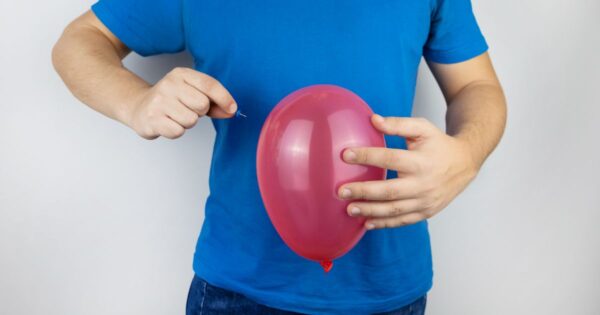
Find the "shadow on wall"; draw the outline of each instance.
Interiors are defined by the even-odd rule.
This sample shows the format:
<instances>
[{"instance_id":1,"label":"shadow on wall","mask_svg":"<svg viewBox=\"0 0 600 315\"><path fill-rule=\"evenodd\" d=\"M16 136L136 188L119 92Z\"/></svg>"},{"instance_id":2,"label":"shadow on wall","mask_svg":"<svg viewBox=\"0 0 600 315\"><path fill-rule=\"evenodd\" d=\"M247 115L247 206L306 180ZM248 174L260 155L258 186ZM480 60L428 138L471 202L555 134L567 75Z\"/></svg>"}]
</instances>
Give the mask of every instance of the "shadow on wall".
<instances>
[{"instance_id":1,"label":"shadow on wall","mask_svg":"<svg viewBox=\"0 0 600 315\"><path fill-rule=\"evenodd\" d=\"M188 67L193 68L193 60L191 56L188 52L184 52L176 54L167 54L149 57L142 57L134 53L132 53L124 59L124 65L129 69L151 83L155 83L171 70L176 67Z\"/></svg>"},{"instance_id":2,"label":"shadow on wall","mask_svg":"<svg viewBox=\"0 0 600 315\"><path fill-rule=\"evenodd\" d=\"M420 64L413 108L413 116L418 117L423 117L429 120L442 130L445 130L445 101L441 92L432 74L424 60Z\"/></svg>"}]
</instances>

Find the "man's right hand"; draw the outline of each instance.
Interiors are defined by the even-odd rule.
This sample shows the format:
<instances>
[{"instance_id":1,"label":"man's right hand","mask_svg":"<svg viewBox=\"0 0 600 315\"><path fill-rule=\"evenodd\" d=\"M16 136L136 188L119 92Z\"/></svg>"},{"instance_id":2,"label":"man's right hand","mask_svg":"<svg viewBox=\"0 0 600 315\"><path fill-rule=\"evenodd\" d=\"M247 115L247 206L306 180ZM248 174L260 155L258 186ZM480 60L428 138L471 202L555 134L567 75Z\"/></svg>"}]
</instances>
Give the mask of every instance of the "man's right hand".
<instances>
[{"instance_id":1,"label":"man's right hand","mask_svg":"<svg viewBox=\"0 0 600 315\"><path fill-rule=\"evenodd\" d=\"M136 96L136 100L130 111L125 123L145 139L154 139L160 136L172 139L182 136L186 130L194 126L199 118L206 115L216 118L230 118L236 113L237 106L232 96L218 81L210 76L189 68L175 68L153 86L144 89Z\"/></svg>"},{"instance_id":2,"label":"man's right hand","mask_svg":"<svg viewBox=\"0 0 600 315\"><path fill-rule=\"evenodd\" d=\"M218 81L206 74L187 68L175 68L157 83L152 86L123 66L122 60L131 50L110 31L92 12L88 11L68 25L54 47L52 53L53 65L73 94L80 100L95 110L130 127L145 139L154 139L160 136L172 139L180 137L188 129L194 126L199 117L206 115L216 118L230 118L236 113L237 106L232 96Z\"/></svg>"}]
</instances>

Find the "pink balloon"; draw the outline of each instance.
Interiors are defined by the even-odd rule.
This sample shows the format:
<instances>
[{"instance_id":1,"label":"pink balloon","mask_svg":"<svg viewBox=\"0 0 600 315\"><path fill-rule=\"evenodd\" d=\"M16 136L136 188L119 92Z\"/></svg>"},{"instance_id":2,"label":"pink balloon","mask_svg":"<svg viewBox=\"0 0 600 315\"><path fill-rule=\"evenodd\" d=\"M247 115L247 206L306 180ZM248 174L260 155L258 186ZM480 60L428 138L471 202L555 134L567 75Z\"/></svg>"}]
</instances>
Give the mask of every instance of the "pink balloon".
<instances>
[{"instance_id":1,"label":"pink balloon","mask_svg":"<svg viewBox=\"0 0 600 315\"><path fill-rule=\"evenodd\" d=\"M348 90L334 85L313 85L293 92L280 101L267 118L262 128L257 149L257 177L262 198L270 219L281 238L296 254L320 263L327 272L332 266L332 261L351 250L365 233L364 218L350 217L346 211L349 201L339 199L337 192L341 185L349 182L385 179L386 170L381 168L345 163L342 158L343 149L350 147L385 147L384 136L373 127L370 121L372 111L360 97Z\"/></svg>"}]
</instances>

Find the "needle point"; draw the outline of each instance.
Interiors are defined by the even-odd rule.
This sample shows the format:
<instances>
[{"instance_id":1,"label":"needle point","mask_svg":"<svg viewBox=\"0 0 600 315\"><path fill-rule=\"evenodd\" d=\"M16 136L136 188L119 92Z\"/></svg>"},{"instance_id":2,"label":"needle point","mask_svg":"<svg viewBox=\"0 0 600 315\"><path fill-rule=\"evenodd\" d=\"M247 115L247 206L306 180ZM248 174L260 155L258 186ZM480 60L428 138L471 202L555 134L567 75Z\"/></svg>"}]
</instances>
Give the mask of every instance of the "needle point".
<instances>
[{"instance_id":1,"label":"needle point","mask_svg":"<svg viewBox=\"0 0 600 315\"><path fill-rule=\"evenodd\" d=\"M248 117L244 114L239 110L237 110L235 115L236 117L240 117L240 116L244 118Z\"/></svg>"}]
</instances>

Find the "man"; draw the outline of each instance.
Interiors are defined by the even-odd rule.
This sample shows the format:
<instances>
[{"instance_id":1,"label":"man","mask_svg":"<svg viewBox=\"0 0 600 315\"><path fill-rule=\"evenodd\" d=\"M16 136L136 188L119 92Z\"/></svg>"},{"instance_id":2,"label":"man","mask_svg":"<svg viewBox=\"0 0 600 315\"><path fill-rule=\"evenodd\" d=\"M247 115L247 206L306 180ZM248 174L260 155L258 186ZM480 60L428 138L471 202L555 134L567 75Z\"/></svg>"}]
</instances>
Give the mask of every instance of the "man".
<instances>
[{"instance_id":1,"label":"man","mask_svg":"<svg viewBox=\"0 0 600 315\"><path fill-rule=\"evenodd\" d=\"M193 263L195 274L187 300L187 314L284 314L288 312L358 314L424 314L427 291L432 287L432 269L427 220L445 208L472 180L503 134L506 112L503 94L487 53L488 46L477 25L469 0L385 1L339 0L242 1L224 0L100 0L67 27L53 50L53 64L75 96L100 113L124 123L144 138L178 138L202 116L210 116L217 132L210 174L210 194L206 203L205 220L199 237ZM339 197L349 200L348 216L367 216L365 227L369 230L353 250L336 261L336 267L326 275L319 265L295 255L278 237L268 218L258 191L255 164L256 145L263 121L281 98L299 88L318 83L336 84L351 90L364 99L378 115L372 117L372 125L386 135L387 148L347 148L343 154L344 161L390 169L387 180L348 183L339 188ZM447 100L446 133L422 118L410 118L418 66L424 56ZM152 86L122 66L121 60L132 50L143 56L177 52L187 49L194 58L194 69L176 68ZM234 118L240 108L248 119Z\"/></svg>"}]
</instances>

